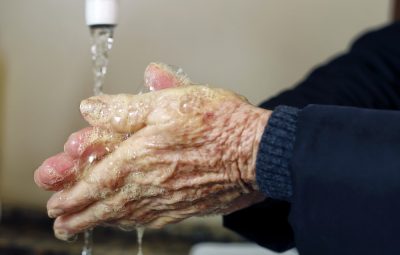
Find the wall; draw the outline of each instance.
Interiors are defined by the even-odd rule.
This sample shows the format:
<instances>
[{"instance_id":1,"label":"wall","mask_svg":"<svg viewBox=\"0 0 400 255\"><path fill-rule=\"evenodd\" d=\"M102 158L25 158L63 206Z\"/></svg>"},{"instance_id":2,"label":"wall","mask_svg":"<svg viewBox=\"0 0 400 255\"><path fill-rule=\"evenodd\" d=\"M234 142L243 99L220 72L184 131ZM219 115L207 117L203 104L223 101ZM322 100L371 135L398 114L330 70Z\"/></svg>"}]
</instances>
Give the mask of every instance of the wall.
<instances>
[{"instance_id":1,"label":"wall","mask_svg":"<svg viewBox=\"0 0 400 255\"><path fill-rule=\"evenodd\" d=\"M387 22L389 16L390 0L250 0L203 0L199 1L177 0L122 0L121 20L117 30L106 87L108 93L133 92L143 83L142 74L146 64L152 61L161 61L181 66L196 82L206 82L237 91L256 103L296 83L315 65L346 49L354 37L367 29ZM4 74L0 81L4 79L5 91L1 96L5 110L1 123L3 127L1 174L1 195L6 203L43 208L49 194L36 188L32 179L34 169L48 156L58 152L69 134L85 125L79 116L78 107L80 100L91 95L91 66L89 53L90 37L83 16L84 0L0 0L0 61Z\"/></svg>"}]
</instances>

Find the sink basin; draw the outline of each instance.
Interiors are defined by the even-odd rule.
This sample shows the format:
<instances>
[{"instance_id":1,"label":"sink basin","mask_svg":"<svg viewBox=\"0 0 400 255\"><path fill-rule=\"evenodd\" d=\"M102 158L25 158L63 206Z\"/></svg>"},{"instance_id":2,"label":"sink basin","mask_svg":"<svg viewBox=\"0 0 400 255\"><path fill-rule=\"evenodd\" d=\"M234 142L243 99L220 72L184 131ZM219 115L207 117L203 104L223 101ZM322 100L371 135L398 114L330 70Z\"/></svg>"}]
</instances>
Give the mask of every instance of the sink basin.
<instances>
[{"instance_id":1,"label":"sink basin","mask_svg":"<svg viewBox=\"0 0 400 255\"><path fill-rule=\"evenodd\" d=\"M200 243L193 246L190 252L190 255L243 255L247 254L256 255L278 255L276 254L285 255L298 255L297 251L294 249L288 251L284 253L276 253L259 246L255 244L249 243Z\"/></svg>"}]
</instances>

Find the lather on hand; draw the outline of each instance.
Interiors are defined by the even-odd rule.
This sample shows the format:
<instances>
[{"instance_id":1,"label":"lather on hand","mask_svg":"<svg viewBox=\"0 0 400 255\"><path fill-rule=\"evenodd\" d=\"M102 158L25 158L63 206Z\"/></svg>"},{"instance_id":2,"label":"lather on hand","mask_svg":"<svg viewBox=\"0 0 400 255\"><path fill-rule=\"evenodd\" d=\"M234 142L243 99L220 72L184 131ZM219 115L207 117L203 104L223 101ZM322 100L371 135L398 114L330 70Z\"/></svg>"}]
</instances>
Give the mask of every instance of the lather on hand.
<instances>
[{"instance_id":1,"label":"lather on hand","mask_svg":"<svg viewBox=\"0 0 400 255\"><path fill-rule=\"evenodd\" d=\"M57 237L65 240L77 233L100 224L109 224L127 228L138 225L157 228L189 217L213 214L226 214L261 201L264 197L257 189L255 178L255 165L258 147L262 134L271 112L256 107L248 103L244 98L226 90L194 85L184 76L175 73L167 66L160 64L151 64L146 70L145 75L146 85L158 91L137 95L102 95L84 100L81 104L82 115L92 127L84 129L71 135L66 144L63 152L46 160L35 172L35 181L43 189L59 191L50 198L47 205L49 216L55 218L54 229Z\"/></svg>"}]
</instances>

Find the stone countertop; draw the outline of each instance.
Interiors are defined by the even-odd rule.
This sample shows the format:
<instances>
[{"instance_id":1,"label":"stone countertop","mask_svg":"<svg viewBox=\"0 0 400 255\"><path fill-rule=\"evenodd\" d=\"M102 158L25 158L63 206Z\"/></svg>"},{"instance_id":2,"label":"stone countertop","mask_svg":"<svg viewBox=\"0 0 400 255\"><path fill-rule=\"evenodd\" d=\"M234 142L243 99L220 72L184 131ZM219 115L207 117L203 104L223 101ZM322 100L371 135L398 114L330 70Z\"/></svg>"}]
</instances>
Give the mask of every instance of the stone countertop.
<instances>
[{"instance_id":1,"label":"stone countertop","mask_svg":"<svg viewBox=\"0 0 400 255\"><path fill-rule=\"evenodd\" d=\"M0 224L0 255L64 255L81 254L83 239L82 235L79 236L78 240L72 243L68 243L57 240L52 233L52 220L48 219L46 214L43 212L21 209L9 209L3 211L3 218ZM240 237L220 227L212 227L200 224L176 224L160 230L146 230L143 239L143 251L144 255L188 255L191 247L195 244L201 242L208 242L212 241L223 242L243 241ZM94 231L94 241L93 254L96 255L128 255L137 254L137 239L136 232L124 232L120 230L109 228L98 227Z\"/></svg>"}]
</instances>

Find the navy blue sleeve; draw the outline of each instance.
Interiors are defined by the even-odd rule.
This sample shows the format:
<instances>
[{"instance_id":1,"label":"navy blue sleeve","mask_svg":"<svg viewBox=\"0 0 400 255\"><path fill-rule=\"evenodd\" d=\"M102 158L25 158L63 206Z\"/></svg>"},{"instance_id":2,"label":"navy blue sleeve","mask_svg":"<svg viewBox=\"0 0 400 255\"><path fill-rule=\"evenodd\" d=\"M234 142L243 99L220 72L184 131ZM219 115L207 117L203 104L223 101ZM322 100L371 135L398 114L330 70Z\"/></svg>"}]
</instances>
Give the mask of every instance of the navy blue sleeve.
<instances>
[{"instance_id":1,"label":"navy blue sleeve","mask_svg":"<svg viewBox=\"0 0 400 255\"><path fill-rule=\"evenodd\" d=\"M366 109L332 106L315 106L307 107L300 112L298 118L298 126L292 162L292 173L293 192L291 210L289 218L295 234L295 242L300 254L305 255L322 254L326 255L383 254L400 254L400 205L399 201L400 193L400 112L396 111Z\"/></svg>"},{"instance_id":2,"label":"navy blue sleeve","mask_svg":"<svg viewBox=\"0 0 400 255\"><path fill-rule=\"evenodd\" d=\"M279 105L287 105L302 108L310 104L353 106L378 109L400 109L400 23L395 23L387 27L367 34L358 39L347 53L316 69L302 82L294 88L283 93L263 103L261 107L272 109ZM269 199L259 204L224 217L224 225L238 232L261 245L277 251L282 251L294 246L294 236L292 227L288 223L288 216L291 206L288 202Z\"/></svg>"}]
</instances>

